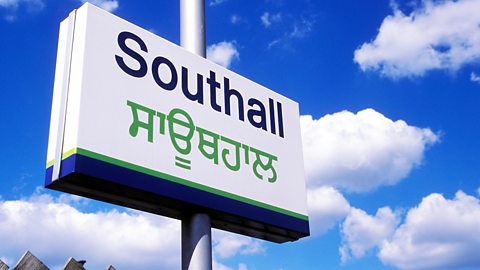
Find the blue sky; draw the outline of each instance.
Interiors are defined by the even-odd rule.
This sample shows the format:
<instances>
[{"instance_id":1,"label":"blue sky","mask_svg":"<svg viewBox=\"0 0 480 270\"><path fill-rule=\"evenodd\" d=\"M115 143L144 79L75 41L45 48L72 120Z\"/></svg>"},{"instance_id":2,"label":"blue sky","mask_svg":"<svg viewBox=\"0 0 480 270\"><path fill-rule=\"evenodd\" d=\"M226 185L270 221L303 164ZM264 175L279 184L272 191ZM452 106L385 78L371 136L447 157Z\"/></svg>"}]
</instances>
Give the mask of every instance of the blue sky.
<instances>
[{"instance_id":1,"label":"blue sky","mask_svg":"<svg viewBox=\"0 0 480 270\"><path fill-rule=\"evenodd\" d=\"M369 0L364 1L206 0L208 58L248 78L299 102L312 236L293 243L276 244L215 230L213 243L215 269L370 269L480 269L480 158L480 120L480 0L407 1ZM0 259L12 266L27 248L53 268L60 268L69 256L86 259L88 269L101 269L112 263L119 269L180 269L180 222L45 189L43 183L59 23L84 0L0 0L0 62L2 169L0 175ZM179 1L159 1L99 0L90 2L175 43L179 43Z\"/></svg>"}]
</instances>

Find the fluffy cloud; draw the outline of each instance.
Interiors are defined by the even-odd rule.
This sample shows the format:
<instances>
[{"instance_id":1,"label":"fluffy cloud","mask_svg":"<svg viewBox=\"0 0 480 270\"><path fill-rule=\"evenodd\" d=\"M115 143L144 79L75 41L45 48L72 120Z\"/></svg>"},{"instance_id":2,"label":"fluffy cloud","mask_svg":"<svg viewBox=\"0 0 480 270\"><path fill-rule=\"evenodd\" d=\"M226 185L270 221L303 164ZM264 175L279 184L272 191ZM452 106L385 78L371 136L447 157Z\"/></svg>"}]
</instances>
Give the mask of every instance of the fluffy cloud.
<instances>
[{"instance_id":1,"label":"fluffy cloud","mask_svg":"<svg viewBox=\"0 0 480 270\"><path fill-rule=\"evenodd\" d=\"M21 5L24 4L31 8L32 7L44 7L44 2L41 0L0 0L0 7L9 8L17 8Z\"/></svg>"},{"instance_id":2,"label":"fluffy cloud","mask_svg":"<svg viewBox=\"0 0 480 270\"><path fill-rule=\"evenodd\" d=\"M88 2L101 8L107 11L112 12L116 10L119 6L119 4L118 0L79 0L84 3L87 2Z\"/></svg>"},{"instance_id":3,"label":"fluffy cloud","mask_svg":"<svg viewBox=\"0 0 480 270\"><path fill-rule=\"evenodd\" d=\"M237 49L234 41L229 42L225 41L208 46L207 51L207 58L212 61L224 67L229 68L231 64L234 59L239 59L239 53Z\"/></svg>"},{"instance_id":4,"label":"fluffy cloud","mask_svg":"<svg viewBox=\"0 0 480 270\"><path fill-rule=\"evenodd\" d=\"M213 269L216 270L234 270L234 268L229 267L214 260L213 263ZM246 264L240 263L238 266L238 270L248 270L248 268Z\"/></svg>"},{"instance_id":5,"label":"fluffy cloud","mask_svg":"<svg viewBox=\"0 0 480 270\"><path fill-rule=\"evenodd\" d=\"M347 200L337 190L332 187L326 186L321 187L308 190L308 202L310 221L310 228L312 235L319 235L324 233L333 227L350 212L350 206Z\"/></svg>"},{"instance_id":6,"label":"fluffy cloud","mask_svg":"<svg viewBox=\"0 0 480 270\"><path fill-rule=\"evenodd\" d=\"M392 235L398 223L399 218L397 214L393 213L391 209L387 207L385 207L378 210L375 216L371 216L362 210L360 209L353 208L341 226L341 232L344 244L340 248L341 259L344 263L351 257L359 258L364 256L366 252L377 246L379 246L384 240Z\"/></svg>"},{"instance_id":7,"label":"fluffy cloud","mask_svg":"<svg viewBox=\"0 0 480 270\"><path fill-rule=\"evenodd\" d=\"M439 138L430 130L410 126L403 121L392 121L372 109L368 109L355 114L345 111L314 120L311 116L301 116L301 125L304 156L308 185L308 202L312 235L321 235L333 227L346 217L348 222L344 223L343 230L350 235L356 234L349 224L357 219L367 216L363 211L363 216L359 209L351 209L350 204L335 187L352 192L363 192L371 190L383 185L392 185L406 177L413 167L420 164L426 147L436 142ZM347 249L351 244L346 244L343 249L346 258L351 253L355 256L359 256L361 248ZM387 210L382 210L375 219L384 219L389 222ZM355 236L351 236L347 242L351 242L355 246Z\"/></svg>"},{"instance_id":8,"label":"fluffy cloud","mask_svg":"<svg viewBox=\"0 0 480 270\"><path fill-rule=\"evenodd\" d=\"M213 264L212 268L216 270L233 270L233 268L227 266L220 263L215 260L211 263Z\"/></svg>"},{"instance_id":9,"label":"fluffy cloud","mask_svg":"<svg viewBox=\"0 0 480 270\"><path fill-rule=\"evenodd\" d=\"M121 212L116 210L89 212L77 210L84 208L89 208L89 200L76 196L63 194L58 197L53 197L44 193L40 190L28 198L18 200L0 201L0 238L5 245L0 245L0 259L12 267L25 250L29 250L53 269L60 269L69 257L87 260L86 268L91 269L101 269L111 264L120 269L180 269L180 222L175 220L136 211ZM244 255L260 254L265 252L264 242L252 238L220 231L213 230L213 242L214 258L229 259L239 254ZM214 269L233 269L214 259ZM238 264L238 270L248 269L245 264Z\"/></svg>"},{"instance_id":10,"label":"fluffy cloud","mask_svg":"<svg viewBox=\"0 0 480 270\"><path fill-rule=\"evenodd\" d=\"M477 253L480 248L480 199L466 194L459 190L453 199L446 199L443 195L435 193L425 196L419 205L406 211L406 216L402 224L398 225L399 213L393 213L388 207L380 208L375 216L371 216L361 210L353 208L341 226L341 231L343 244L339 251L344 261L351 257L360 258L373 249L378 249L378 256L383 263L404 270L433 270L442 269L447 270L480 268L480 258Z\"/></svg>"},{"instance_id":11,"label":"fluffy cloud","mask_svg":"<svg viewBox=\"0 0 480 270\"><path fill-rule=\"evenodd\" d=\"M12 22L16 20L19 11L24 9L28 13L37 12L41 10L45 7L45 4L43 0L0 0L0 8L4 8L6 11L6 15L4 15L4 19L7 21Z\"/></svg>"},{"instance_id":12,"label":"fluffy cloud","mask_svg":"<svg viewBox=\"0 0 480 270\"><path fill-rule=\"evenodd\" d=\"M385 241L381 246L379 256L383 263L403 269L431 270L436 269L449 269L480 268L480 258L478 254L480 247L480 200L459 191L451 201L440 194L432 194L424 198L420 204L408 212L405 222L396 231L392 238Z\"/></svg>"},{"instance_id":13,"label":"fluffy cloud","mask_svg":"<svg viewBox=\"0 0 480 270\"><path fill-rule=\"evenodd\" d=\"M229 1L227 0L211 0L209 3L210 6L216 6L223 3Z\"/></svg>"},{"instance_id":14,"label":"fluffy cloud","mask_svg":"<svg viewBox=\"0 0 480 270\"><path fill-rule=\"evenodd\" d=\"M394 78L421 76L430 70L443 69L455 71L466 64L480 60L480 0L457 0L433 1L425 0L419 8L407 15L401 12L398 8L394 7L394 14L386 17L380 26L378 34L374 40L363 44L354 54L354 59L364 71L369 70L377 71L386 76Z\"/></svg>"},{"instance_id":15,"label":"fluffy cloud","mask_svg":"<svg viewBox=\"0 0 480 270\"><path fill-rule=\"evenodd\" d=\"M295 40L301 39L306 37L313 29L315 20L312 16L308 18L301 18L300 20L296 20L291 27L289 31L283 33L283 36L280 37L273 40L268 43L267 48L269 49L280 44L287 48L292 45L290 44ZM266 28L268 26L264 24Z\"/></svg>"},{"instance_id":16,"label":"fluffy cloud","mask_svg":"<svg viewBox=\"0 0 480 270\"><path fill-rule=\"evenodd\" d=\"M380 186L395 184L405 178L413 168L421 163L426 147L438 141L438 136L429 129L414 127L401 120L393 121L372 109L366 109L355 114L345 111L325 116L317 120L307 115L300 118L307 183L310 188L327 185L337 187L350 192L363 192L375 189Z\"/></svg>"},{"instance_id":17,"label":"fluffy cloud","mask_svg":"<svg viewBox=\"0 0 480 270\"><path fill-rule=\"evenodd\" d=\"M470 76L470 80L473 82L479 83L480 85L480 76L478 75L474 72L472 72Z\"/></svg>"},{"instance_id":18,"label":"fluffy cloud","mask_svg":"<svg viewBox=\"0 0 480 270\"><path fill-rule=\"evenodd\" d=\"M312 31L314 22L313 19L309 19L301 18L303 19L297 22L293 25L293 29L289 34L290 37L295 38L301 38L305 37L308 33Z\"/></svg>"},{"instance_id":19,"label":"fluffy cloud","mask_svg":"<svg viewBox=\"0 0 480 270\"><path fill-rule=\"evenodd\" d=\"M265 248L260 240L254 239L253 238L231 233L225 231L215 230L213 236L213 249L215 256L221 259L227 259L237 255L238 254L246 255L255 254L261 254L265 252Z\"/></svg>"},{"instance_id":20,"label":"fluffy cloud","mask_svg":"<svg viewBox=\"0 0 480 270\"><path fill-rule=\"evenodd\" d=\"M45 194L38 194L24 200L0 201L0 238L4 244L0 245L0 252L10 264L14 263L24 251L29 250L50 266L60 266L64 264L68 257L87 260L87 268L92 269L100 269L112 264L119 269L131 269L136 268L147 269L153 266L165 269L178 269L180 265L180 223L174 220L162 218L157 216L135 212L121 212L114 210L103 212L81 212L69 204L79 201L78 197L63 196L57 199Z\"/></svg>"},{"instance_id":21,"label":"fluffy cloud","mask_svg":"<svg viewBox=\"0 0 480 270\"><path fill-rule=\"evenodd\" d=\"M246 264L241 263L240 265L239 263L238 270L248 270L248 268Z\"/></svg>"},{"instance_id":22,"label":"fluffy cloud","mask_svg":"<svg viewBox=\"0 0 480 270\"><path fill-rule=\"evenodd\" d=\"M213 255L214 259L213 264L213 269L218 270L234 270L234 268L228 266L221 263L219 260L225 260L229 259L238 255L243 255L264 254L266 250L265 246L263 245L263 241L249 237L248 237L219 230L213 230L213 239L212 243L213 249ZM238 266L238 270L248 270L247 264L241 263Z\"/></svg>"},{"instance_id":23,"label":"fluffy cloud","mask_svg":"<svg viewBox=\"0 0 480 270\"><path fill-rule=\"evenodd\" d=\"M275 14L271 14L268 12L264 12L260 18L263 25L266 28L270 27L272 24L273 23L280 22L282 17L280 13Z\"/></svg>"},{"instance_id":24,"label":"fluffy cloud","mask_svg":"<svg viewBox=\"0 0 480 270\"><path fill-rule=\"evenodd\" d=\"M230 22L233 24L239 24L245 21L246 20L239 15L235 14L234 14L230 16Z\"/></svg>"},{"instance_id":25,"label":"fluffy cloud","mask_svg":"<svg viewBox=\"0 0 480 270\"><path fill-rule=\"evenodd\" d=\"M0 7L13 7L18 6L19 2L22 2L19 0L0 0Z\"/></svg>"}]
</instances>

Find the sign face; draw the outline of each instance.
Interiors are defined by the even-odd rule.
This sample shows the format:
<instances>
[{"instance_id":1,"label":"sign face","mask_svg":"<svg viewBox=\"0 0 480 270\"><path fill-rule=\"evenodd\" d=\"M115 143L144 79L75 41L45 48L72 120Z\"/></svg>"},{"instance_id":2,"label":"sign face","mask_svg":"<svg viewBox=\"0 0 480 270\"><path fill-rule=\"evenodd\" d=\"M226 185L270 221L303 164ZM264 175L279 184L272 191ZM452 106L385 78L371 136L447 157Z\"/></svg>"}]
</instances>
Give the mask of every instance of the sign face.
<instances>
[{"instance_id":1,"label":"sign face","mask_svg":"<svg viewBox=\"0 0 480 270\"><path fill-rule=\"evenodd\" d=\"M298 104L274 92L132 24L89 4L85 4L61 23L47 161L46 187L180 219L187 214L197 212L209 213L213 227L277 242L292 241L309 234Z\"/></svg>"}]
</instances>

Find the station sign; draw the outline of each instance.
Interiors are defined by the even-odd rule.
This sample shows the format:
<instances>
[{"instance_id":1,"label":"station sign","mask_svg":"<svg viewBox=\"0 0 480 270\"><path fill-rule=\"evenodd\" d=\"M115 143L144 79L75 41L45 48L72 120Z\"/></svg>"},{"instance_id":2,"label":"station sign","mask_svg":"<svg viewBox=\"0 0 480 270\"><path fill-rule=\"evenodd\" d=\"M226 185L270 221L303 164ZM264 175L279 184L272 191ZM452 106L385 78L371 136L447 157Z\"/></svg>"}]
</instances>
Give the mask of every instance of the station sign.
<instances>
[{"instance_id":1,"label":"station sign","mask_svg":"<svg viewBox=\"0 0 480 270\"><path fill-rule=\"evenodd\" d=\"M211 215L213 227L276 242L292 241L308 235L309 231L298 103L184 49L150 32L87 3L73 12L61 23L58 49L47 158L46 187L170 217L181 219L187 214L201 212Z\"/></svg>"}]
</instances>

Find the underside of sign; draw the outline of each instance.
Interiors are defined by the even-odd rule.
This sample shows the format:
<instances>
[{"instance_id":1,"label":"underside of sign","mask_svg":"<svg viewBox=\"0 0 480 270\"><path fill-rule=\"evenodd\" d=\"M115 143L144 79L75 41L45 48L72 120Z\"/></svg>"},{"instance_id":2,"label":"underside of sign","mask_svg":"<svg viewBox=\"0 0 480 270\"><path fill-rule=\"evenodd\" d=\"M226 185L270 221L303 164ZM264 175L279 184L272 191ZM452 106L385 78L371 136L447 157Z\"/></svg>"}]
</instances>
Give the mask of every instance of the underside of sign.
<instances>
[{"instance_id":1,"label":"underside of sign","mask_svg":"<svg viewBox=\"0 0 480 270\"><path fill-rule=\"evenodd\" d=\"M87 3L61 23L50 127L45 187L182 220L193 213L206 213L211 217L212 227L279 243L296 240L309 234L299 121L298 104L241 76L187 51L153 34Z\"/></svg>"},{"instance_id":2,"label":"underside of sign","mask_svg":"<svg viewBox=\"0 0 480 270\"><path fill-rule=\"evenodd\" d=\"M279 243L296 240L306 235L302 231L308 230L308 221L244 202L210 192L206 192L196 188L180 184L113 164L81 154L73 154L62 161L62 169L61 180L48 183L47 187L53 189L107 202L152 213L158 214L173 218L180 219L187 217L192 213L206 213L210 215L212 222L212 227ZM47 180L51 175L51 167L47 172ZM235 215L231 214L233 208Z\"/></svg>"}]
</instances>

